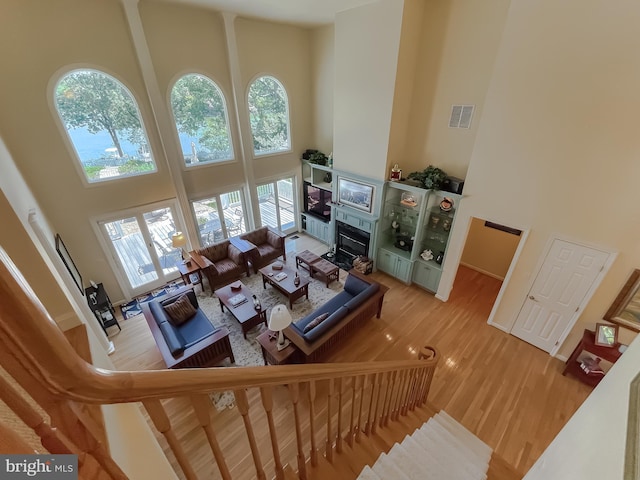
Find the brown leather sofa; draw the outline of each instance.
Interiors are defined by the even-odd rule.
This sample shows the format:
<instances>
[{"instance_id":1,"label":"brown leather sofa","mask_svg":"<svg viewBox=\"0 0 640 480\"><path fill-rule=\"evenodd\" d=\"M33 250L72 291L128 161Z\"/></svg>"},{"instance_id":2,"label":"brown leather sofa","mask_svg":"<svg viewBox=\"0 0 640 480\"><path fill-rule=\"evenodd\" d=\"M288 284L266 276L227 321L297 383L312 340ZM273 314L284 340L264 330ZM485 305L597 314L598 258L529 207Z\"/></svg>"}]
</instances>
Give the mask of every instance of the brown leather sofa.
<instances>
[{"instance_id":1,"label":"brown leather sofa","mask_svg":"<svg viewBox=\"0 0 640 480\"><path fill-rule=\"evenodd\" d=\"M212 292L217 288L228 284L242 276L245 271L245 261L244 254L227 239L209 246L194 251L198 255L193 258L203 270L208 280Z\"/></svg>"},{"instance_id":2,"label":"brown leather sofa","mask_svg":"<svg viewBox=\"0 0 640 480\"><path fill-rule=\"evenodd\" d=\"M250 253L250 260L256 274L260 268L269 264L282 255L284 261L286 261L285 244L285 234L271 227L263 227L239 236L256 247Z\"/></svg>"}]
</instances>

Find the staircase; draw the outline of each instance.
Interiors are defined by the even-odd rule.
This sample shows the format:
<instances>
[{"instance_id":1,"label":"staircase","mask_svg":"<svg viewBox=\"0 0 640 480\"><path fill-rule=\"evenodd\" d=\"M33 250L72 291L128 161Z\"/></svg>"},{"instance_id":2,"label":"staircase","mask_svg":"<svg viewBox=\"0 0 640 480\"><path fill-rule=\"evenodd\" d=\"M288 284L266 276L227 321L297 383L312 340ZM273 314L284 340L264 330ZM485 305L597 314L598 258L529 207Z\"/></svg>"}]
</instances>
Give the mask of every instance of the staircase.
<instances>
[{"instance_id":1,"label":"staircase","mask_svg":"<svg viewBox=\"0 0 640 480\"><path fill-rule=\"evenodd\" d=\"M372 467L366 466L357 478L363 480L378 480L391 478L401 480L486 480L492 449L442 410L411 435L407 435L401 443L396 443L387 454L382 453Z\"/></svg>"}]
</instances>

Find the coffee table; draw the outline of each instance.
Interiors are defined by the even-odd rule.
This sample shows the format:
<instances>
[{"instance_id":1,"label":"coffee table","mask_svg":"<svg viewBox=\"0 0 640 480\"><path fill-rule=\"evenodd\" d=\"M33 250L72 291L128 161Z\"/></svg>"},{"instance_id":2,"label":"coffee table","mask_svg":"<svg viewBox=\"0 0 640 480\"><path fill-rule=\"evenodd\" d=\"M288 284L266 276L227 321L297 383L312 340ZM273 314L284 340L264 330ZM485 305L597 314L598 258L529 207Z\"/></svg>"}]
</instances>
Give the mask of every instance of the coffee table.
<instances>
[{"instance_id":1,"label":"coffee table","mask_svg":"<svg viewBox=\"0 0 640 480\"><path fill-rule=\"evenodd\" d=\"M241 282L237 281L232 283L214 291L219 300L221 309L224 313L224 306L229 311L236 320L240 323L245 340L246 338L246 333L253 328L263 323L267 325L266 311L263 309L258 311L254 307L252 299L253 292ZM232 306L229 300L239 294L245 295L247 301L236 306ZM242 287L238 290L232 289L230 285L236 285L238 284Z\"/></svg>"},{"instance_id":2,"label":"coffee table","mask_svg":"<svg viewBox=\"0 0 640 480\"><path fill-rule=\"evenodd\" d=\"M308 288L309 280L305 277L299 277L300 281L299 285L295 285L294 282L296 271L285 266L279 270L275 270L272 268L273 264L271 264L258 270L262 274L263 288L266 288L267 283L288 297L291 310L293 307L293 302L305 295L308 300ZM287 277L279 281L274 277L281 273L285 273ZM273 262L277 264L282 262Z\"/></svg>"}]
</instances>

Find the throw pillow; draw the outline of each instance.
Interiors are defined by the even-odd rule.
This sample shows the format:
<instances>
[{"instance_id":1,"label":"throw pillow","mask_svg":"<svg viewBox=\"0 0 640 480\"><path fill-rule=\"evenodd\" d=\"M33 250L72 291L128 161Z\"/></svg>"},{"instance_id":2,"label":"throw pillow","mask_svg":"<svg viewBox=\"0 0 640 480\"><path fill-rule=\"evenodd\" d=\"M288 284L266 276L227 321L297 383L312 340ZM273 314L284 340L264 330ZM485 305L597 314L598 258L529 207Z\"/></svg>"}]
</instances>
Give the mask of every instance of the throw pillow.
<instances>
[{"instance_id":1,"label":"throw pillow","mask_svg":"<svg viewBox=\"0 0 640 480\"><path fill-rule=\"evenodd\" d=\"M164 306L164 309L168 315L171 321L175 326L179 326L194 316L197 312L196 308L192 304L187 295L182 295L174 302Z\"/></svg>"},{"instance_id":2,"label":"throw pillow","mask_svg":"<svg viewBox=\"0 0 640 480\"><path fill-rule=\"evenodd\" d=\"M306 333L317 326L323 321L327 318L329 317L329 313L324 313L316 317L304 327L303 332L304 333Z\"/></svg>"}]
</instances>

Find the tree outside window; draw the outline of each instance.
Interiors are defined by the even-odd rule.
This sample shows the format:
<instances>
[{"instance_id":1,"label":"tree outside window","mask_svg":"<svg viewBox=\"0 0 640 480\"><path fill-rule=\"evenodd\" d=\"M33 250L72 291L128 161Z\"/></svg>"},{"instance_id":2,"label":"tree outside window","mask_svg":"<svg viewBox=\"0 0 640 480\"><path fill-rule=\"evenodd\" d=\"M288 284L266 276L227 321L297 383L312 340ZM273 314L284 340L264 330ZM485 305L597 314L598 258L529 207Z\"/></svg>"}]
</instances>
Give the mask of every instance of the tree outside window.
<instances>
[{"instance_id":1,"label":"tree outside window","mask_svg":"<svg viewBox=\"0 0 640 480\"><path fill-rule=\"evenodd\" d=\"M78 70L66 74L58 83L55 90L55 99L57 110L75 149L82 168L89 183L129 176L155 172L157 168L152 157L147 136L142 124L136 102L131 94L119 81L104 73L93 70Z\"/></svg>"},{"instance_id":2,"label":"tree outside window","mask_svg":"<svg viewBox=\"0 0 640 480\"><path fill-rule=\"evenodd\" d=\"M186 165L193 165L203 163L229 160L233 158L233 152L229 129L226 105L223 94L217 85L205 76L194 74L189 74L179 79L171 90L171 103L184 159Z\"/></svg>"},{"instance_id":3,"label":"tree outside window","mask_svg":"<svg viewBox=\"0 0 640 480\"><path fill-rule=\"evenodd\" d=\"M290 150L291 146L290 140L289 113L287 94L281 83L272 76L264 76L254 80L249 89L248 101L249 113L255 155L261 155Z\"/></svg>"}]
</instances>

